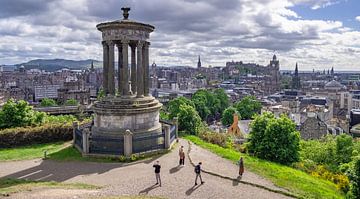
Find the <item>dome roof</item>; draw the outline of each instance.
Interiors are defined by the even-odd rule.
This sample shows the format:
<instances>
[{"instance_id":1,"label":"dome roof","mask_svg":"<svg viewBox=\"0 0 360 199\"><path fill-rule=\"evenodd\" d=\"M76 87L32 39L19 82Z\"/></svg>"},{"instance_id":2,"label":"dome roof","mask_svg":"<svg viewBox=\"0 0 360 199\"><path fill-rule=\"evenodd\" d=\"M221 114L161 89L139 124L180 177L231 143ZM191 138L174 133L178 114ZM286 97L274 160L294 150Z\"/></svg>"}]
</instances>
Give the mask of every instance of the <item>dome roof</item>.
<instances>
[{"instance_id":1,"label":"dome roof","mask_svg":"<svg viewBox=\"0 0 360 199\"><path fill-rule=\"evenodd\" d=\"M339 89L346 88L346 87L337 81L335 80L333 80L325 84L325 88L328 89Z\"/></svg>"}]
</instances>

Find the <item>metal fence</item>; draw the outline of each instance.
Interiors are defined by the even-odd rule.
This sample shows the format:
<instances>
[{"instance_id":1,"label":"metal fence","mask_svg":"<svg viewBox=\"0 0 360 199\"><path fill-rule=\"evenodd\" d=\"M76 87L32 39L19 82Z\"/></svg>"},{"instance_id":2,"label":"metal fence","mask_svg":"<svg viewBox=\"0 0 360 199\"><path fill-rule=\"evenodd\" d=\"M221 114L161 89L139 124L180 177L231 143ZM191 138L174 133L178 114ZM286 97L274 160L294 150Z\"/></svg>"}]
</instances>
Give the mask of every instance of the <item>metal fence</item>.
<instances>
[{"instance_id":1,"label":"metal fence","mask_svg":"<svg viewBox=\"0 0 360 199\"><path fill-rule=\"evenodd\" d=\"M176 138L176 127L174 124L172 127L171 125L170 132L170 143L174 143L173 142Z\"/></svg>"},{"instance_id":2,"label":"metal fence","mask_svg":"<svg viewBox=\"0 0 360 199\"><path fill-rule=\"evenodd\" d=\"M132 152L134 153L138 153L155 150L164 149L165 149L165 133L163 132L160 134L150 134L145 136L133 137L132 144L133 147Z\"/></svg>"},{"instance_id":3,"label":"metal fence","mask_svg":"<svg viewBox=\"0 0 360 199\"><path fill-rule=\"evenodd\" d=\"M83 139L82 132L81 130L76 128L75 131L75 145L78 146L82 151L83 149Z\"/></svg>"},{"instance_id":4,"label":"metal fence","mask_svg":"<svg viewBox=\"0 0 360 199\"><path fill-rule=\"evenodd\" d=\"M119 137L113 138L98 136L91 136L89 140L90 142L89 149L89 153L102 154L108 154L119 155L123 155L124 153L123 145L124 139L123 137Z\"/></svg>"}]
</instances>

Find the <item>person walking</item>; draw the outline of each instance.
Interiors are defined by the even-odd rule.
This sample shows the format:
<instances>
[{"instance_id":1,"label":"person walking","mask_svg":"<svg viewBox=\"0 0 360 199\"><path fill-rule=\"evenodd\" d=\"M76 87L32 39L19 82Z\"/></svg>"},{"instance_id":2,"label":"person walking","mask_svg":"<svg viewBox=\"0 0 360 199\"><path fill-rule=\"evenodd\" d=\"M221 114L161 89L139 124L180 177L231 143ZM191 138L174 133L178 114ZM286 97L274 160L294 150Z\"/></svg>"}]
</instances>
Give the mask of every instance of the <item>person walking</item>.
<instances>
[{"instance_id":1,"label":"person walking","mask_svg":"<svg viewBox=\"0 0 360 199\"><path fill-rule=\"evenodd\" d=\"M196 186L197 184L197 180L199 176L201 183L202 184L205 182L202 180L201 173L201 168L202 162L199 162L198 165L196 165L194 170L196 174L195 183Z\"/></svg>"},{"instance_id":2,"label":"person walking","mask_svg":"<svg viewBox=\"0 0 360 199\"><path fill-rule=\"evenodd\" d=\"M244 172L244 164L243 157L241 157L238 163L239 165L239 175L241 178Z\"/></svg>"},{"instance_id":3,"label":"person walking","mask_svg":"<svg viewBox=\"0 0 360 199\"><path fill-rule=\"evenodd\" d=\"M159 184L160 188L161 186L161 181L160 174L161 164L160 166L159 161L155 161L157 162L152 166L155 168L156 185Z\"/></svg>"},{"instance_id":4,"label":"person walking","mask_svg":"<svg viewBox=\"0 0 360 199\"><path fill-rule=\"evenodd\" d=\"M179 150L179 154L180 160L179 161L179 165L184 165L185 155L185 153L183 149L183 146L181 146Z\"/></svg>"}]
</instances>

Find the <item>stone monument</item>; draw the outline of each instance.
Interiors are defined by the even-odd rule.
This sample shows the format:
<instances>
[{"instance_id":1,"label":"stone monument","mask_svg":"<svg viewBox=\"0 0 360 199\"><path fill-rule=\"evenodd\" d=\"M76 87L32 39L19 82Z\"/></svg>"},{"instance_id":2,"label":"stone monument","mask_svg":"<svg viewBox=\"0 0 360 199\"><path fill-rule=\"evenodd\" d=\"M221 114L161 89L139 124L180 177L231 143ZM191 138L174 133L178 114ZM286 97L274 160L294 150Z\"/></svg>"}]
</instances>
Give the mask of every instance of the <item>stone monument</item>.
<instances>
[{"instance_id":1,"label":"stone monument","mask_svg":"<svg viewBox=\"0 0 360 199\"><path fill-rule=\"evenodd\" d=\"M94 104L93 108L95 116L93 125L91 129L90 153L108 153L129 155L135 151L142 151L152 148L160 143L164 142L162 134L162 127L159 121L159 110L163 107L161 103L149 94L149 45L150 47L149 37L150 33L154 31L154 26L147 24L136 22L128 19L130 8L122 8L123 12L123 19L110 22L101 23L96 26L98 30L102 32L103 60L103 88L106 95L104 98ZM115 51L117 51L117 67L117 71L115 68ZM118 87L115 89L115 82L116 78ZM119 142L113 141L118 139Z\"/></svg>"}]
</instances>

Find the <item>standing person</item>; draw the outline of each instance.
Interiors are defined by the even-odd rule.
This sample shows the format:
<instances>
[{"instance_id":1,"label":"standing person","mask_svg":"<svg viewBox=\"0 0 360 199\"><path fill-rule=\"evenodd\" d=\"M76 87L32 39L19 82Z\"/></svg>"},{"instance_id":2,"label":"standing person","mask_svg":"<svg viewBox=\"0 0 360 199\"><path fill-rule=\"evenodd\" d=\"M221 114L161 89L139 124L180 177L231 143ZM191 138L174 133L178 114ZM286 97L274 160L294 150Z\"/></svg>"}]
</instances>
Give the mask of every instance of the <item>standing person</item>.
<instances>
[{"instance_id":1,"label":"standing person","mask_svg":"<svg viewBox=\"0 0 360 199\"><path fill-rule=\"evenodd\" d=\"M184 165L185 155L185 153L183 149L183 146L181 146L179 150L179 154L180 160L179 161L179 165Z\"/></svg>"},{"instance_id":2,"label":"standing person","mask_svg":"<svg viewBox=\"0 0 360 199\"><path fill-rule=\"evenodd\" d=\"M161 188L161 181L160 174L161 164L160 166L159 161L155 161L157 162L152 166L155 168L155 172L156 180L157 181L156 184L157 185L158 183Z\"/></svg>"},{"instance_id":3,"label":"standing person","mask_svg":"<svg viewBox=\"0 0 360 199\"><path fill-rule=\"evenodd\" d=\"M202 162L199 162L198 165L196 165L194 170L196 174L195 183L196 186L197 184L197 180L199 176L201 183L202 184L205 182L202 180L201 173L201 168Z\"/></svg>"},{"instance_id":4,"label":"standing person","mask_svg":"<svg viewBox=\"0 0 360 199\"><path fill-rule=\"evenodd\" d=\"M238 163L239 165L239 175L241 178L244 172L244 166L243 157L241 157Z\"/></svg>"}]
</instances>

